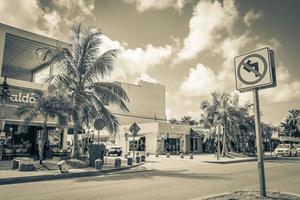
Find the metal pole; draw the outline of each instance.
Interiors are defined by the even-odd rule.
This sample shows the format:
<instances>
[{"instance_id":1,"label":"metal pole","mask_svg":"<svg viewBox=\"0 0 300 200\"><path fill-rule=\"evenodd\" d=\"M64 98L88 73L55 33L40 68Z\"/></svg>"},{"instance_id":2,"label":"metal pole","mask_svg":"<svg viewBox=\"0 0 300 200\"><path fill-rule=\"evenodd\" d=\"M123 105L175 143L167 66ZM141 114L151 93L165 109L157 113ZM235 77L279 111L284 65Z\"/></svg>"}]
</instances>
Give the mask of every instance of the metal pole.
<instances>
[{"instance_id":1,"label":"metal pole","mask_svg":"<svg viewBox=\"0 0 300 200\"><path fill-rule=\"evenodd\" d=\"M266 197L266 187L265 182L264 163L263 154L262 143L261 126L260 119L260 115L259 100L258 89L254 89L253 92L254 107L255 121L256 140L257 152L258 164L259 178L260 188L260 192L261 196Z\"/></svg>"},{"instance_id":2,"label":"metal pole","mask_svg":"<svg viewBox=\"0 0 300 200\"><path fill-rule=\"evenodd\" d=\"M100 130L98 130L98 140L97 138L98 141L98 145L100 142Z\"/></svg>"},{"instance_id":3,"label":"metal pole","mask_svg":"<svg viewBox=\"0 0 300 200\"><path fill-rule=\"evenodd\" d=\"M136 147L135 142L135 134L133 134L133 141L134 145L133 152L133 163L135 159L135 151Z\"/></svg>"}]
</instances>

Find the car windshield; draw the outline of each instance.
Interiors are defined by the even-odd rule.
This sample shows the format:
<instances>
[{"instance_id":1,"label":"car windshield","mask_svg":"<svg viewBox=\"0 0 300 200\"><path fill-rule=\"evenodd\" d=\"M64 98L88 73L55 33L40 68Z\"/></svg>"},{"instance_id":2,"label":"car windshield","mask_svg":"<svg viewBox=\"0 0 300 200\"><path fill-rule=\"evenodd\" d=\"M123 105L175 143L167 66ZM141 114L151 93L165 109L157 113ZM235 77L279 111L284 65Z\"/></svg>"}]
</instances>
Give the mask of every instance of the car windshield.
<instances>
[{"instance_id":1,"label":"car windshield","mask_svg":"<svg viewBox=\"0 0 300 200\"><path fill-rule=\"evenodd\" d=\"M290 144L281 144L277 147L282 148L290 148Z\"/></svg>"}]
</instances>

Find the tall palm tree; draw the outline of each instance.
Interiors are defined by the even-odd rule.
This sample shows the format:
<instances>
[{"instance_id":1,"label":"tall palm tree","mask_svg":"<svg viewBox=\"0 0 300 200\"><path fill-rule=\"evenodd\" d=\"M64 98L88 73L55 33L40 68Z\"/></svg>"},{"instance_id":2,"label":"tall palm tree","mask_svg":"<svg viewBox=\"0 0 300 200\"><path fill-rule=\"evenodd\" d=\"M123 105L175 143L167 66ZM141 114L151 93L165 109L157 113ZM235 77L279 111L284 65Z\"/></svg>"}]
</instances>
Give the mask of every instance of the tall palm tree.
<instances>
[{"instance_id":1,"label":"tall palm tree","mask_svg":"<svg viewBox=\"0 0 300 200\"><path fill-rule=\"evenodd\" d=\"M25 118L19 129L19 132L26 130L32 120L38 116L42 116L43 120L43 129L41 137L39 143L39 160L42 165L43 158L45 145L48 140L48 136L47 125L49 118L58 118L58 126L66 126L67 117L64 110L66 108L64 105L64 98L61 96L51 96L41 91L34 91L34 96L36 100L34 104L24 104L17 108L15 114L19 117L25 116Z\"/></svg>"},{"instance_id":2,"label":"tall palm tree","mask_svg":"<svg viewBox=\"0 0 300 200\"><path fill-rule=\"evenodd\" d=\"M105 127L110 133L114 133L118 130L119 124L117 117L113 115L107 107L108 105L113 104L117 105L122 111L129 111L125 103L129 99L126 93L118 83L103 82L103 79L111 73L113 69L113 64L117 54L117 50L110 50L100 55L100 46L102 42L100 37L102 33L97 30L83 27L79 25L73 27L72 31L71 44L64 47L38 49L38 54L43 57L43 62L40 66L45 66L54 65L60 72L59 74L51 78L48 82L48 90L51 92L65 88L67 97L70 99L70 110L69 115L74 125L74 131L73 135L74 139L72 155L73 158L79 158L78 129L84 125L88 126L87 121L91 122L91 119L100 118L105 123ZM90 120L86 120L86 113L88 109Z\"/></svg>"},{"instance_id":3,"label":"tall palm tree","mask_svg":"<svg viewBox=\"0 0 300 200\"><path fill-rule=\"evenodd\" d=\"M222 150L222 154L225 155L225 151L227 151L227 143L226 139L228 136L227 137L227 132L229 129L229 121L234 109L232 103L231 99L232 100L230 95L226 93L218 94L220 93L212 93L212 101L211 103L207 101L202 102L200 107L205 111L207 118L210 123L212 127L216 127L218 123L222 124L223 130L223 139L222 143L223 145Z\"/></svg>"},{"instance_id":4,"label":"tall palm tree","mask_svg":"<svg viewBox=\"0 0 300 200\"><path fill-rule=\"evenodd\" d=\"M181 124L188 125L195 125L198 123L194 120L193 120L191 116L186 115L186 116L181 117Z\"/></svg>"},{"instance_id":5,"label":"tall palm tree","mask_svg":"<svg viewBox=\"0 0 300 200\"><path fill-rule=\"evenodd\" d=\"M285 120L281 124L282 128L283 127L285 134L289 136L300 137L300 131L299 127L300 119L300 110L294 109L290 110L289 109L289 113Z\"/></svg>"}]
</instances>

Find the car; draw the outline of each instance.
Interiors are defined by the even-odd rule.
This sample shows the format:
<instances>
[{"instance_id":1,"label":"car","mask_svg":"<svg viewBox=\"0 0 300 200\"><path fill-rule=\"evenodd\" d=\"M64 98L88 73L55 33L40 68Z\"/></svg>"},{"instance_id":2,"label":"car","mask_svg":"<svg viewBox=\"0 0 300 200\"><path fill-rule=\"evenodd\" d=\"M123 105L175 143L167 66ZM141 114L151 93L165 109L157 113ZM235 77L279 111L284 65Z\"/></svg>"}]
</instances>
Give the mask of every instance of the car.
<instances>
[{"instance_id":1,"label":"car","mask_svg":"<svg viewBox=\"0 0 300 200\"><path fill-rule=\"evenodd\" d=\"M122 147L114 144L110 142L108 142L104 145L106 145L107 155L117 154L115 155L120 156L122 155Z\"/></svg>"},{"instance_id":2,"label":"car","mask_svg":"<svg viewBox=\"0 0 300 200\"><path fill-rule=\"evenodd\" d=\"M297 155L300 155L300 144L296 144L294 145L297 151Z\"/></svg>"},{"instance_id":3,"label":"car","mask_svg":"<svg viewBox=\"0 0 300 200\"><path fill-rule=\"evenodd\" d=\"M291 144L281 144L279 145L278 145L274 152L275 156L297 156L297 149Z\"/></svg>"}]
</instances>

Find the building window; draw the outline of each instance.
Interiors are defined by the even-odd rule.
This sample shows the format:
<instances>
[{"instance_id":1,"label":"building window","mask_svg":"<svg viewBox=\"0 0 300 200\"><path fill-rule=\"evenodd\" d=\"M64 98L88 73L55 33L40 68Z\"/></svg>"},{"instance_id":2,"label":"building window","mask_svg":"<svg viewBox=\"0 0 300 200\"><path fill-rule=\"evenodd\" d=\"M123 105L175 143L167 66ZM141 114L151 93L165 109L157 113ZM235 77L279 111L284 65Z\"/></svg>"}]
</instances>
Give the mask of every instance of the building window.
<instances>
[{"instance_id":1,"label":"building window","mask_svg":"<svg viewBox=\"0 0 300 200\"><path fill-rule=\"evenodd\" d=\"M35 83L44 84L50 77L50 67L48 67L43 69L42 69L38 71L33 74L33 82Z\"/></svg>"},{"instance_id":2,"label":"building window","mask_svg":"<svg viewBox=\"0 0 300 200\"><path fill-rule=\"evenodd\" d=\"M145 137L139 137L141 138L137 138L135 141L131 140L133 141L129 141L129 151L133 151L135 149L137 151L146 151L145 145L146 139Z\"/></svg>"}]
</instances>

